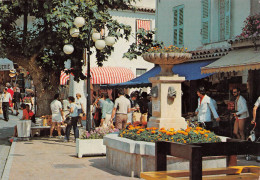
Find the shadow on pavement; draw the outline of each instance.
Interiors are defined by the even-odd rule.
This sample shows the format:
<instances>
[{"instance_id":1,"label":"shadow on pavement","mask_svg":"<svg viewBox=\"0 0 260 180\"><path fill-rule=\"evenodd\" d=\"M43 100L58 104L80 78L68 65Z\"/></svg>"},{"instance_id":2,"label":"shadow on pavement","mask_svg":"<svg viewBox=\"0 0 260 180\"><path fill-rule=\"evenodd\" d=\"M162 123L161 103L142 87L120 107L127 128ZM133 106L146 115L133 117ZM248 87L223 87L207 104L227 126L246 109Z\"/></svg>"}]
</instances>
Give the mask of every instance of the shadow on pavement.
<instances>
[{"instance_id":1,"label":"shadow on pavement","mask_svg":"<svg viewBox=\"0 0 260 180\"><path fill-rule=\"evenodd\" d=\"M89 160L89 162L91 162L90 166L94 167L101 170L111 174L114 175L119 176L123 176L125 175L123 175L116 171L111 169L107 168L106 163L106 159L104 155L104 158L100 157L96 158L92 157L93 159ZM90 158L88 157L83 157L82 159L86 158ZM125 177L129 177L127 176L125 176Z\"/></svg>"}]
</instances>

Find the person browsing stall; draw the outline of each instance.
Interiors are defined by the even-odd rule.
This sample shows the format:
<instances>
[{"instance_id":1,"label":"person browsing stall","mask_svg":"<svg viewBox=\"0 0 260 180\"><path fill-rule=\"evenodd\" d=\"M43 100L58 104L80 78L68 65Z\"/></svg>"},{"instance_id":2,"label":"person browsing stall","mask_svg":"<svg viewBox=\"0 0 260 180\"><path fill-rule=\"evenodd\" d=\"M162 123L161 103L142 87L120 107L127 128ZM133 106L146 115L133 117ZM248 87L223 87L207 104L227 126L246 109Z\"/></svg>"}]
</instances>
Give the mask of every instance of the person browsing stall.
<instances>
[{"instance_id":1,"label":"person browsing stall","mask_svg":"<svg viewBox=\"0 0 260 180\"><path fill-rule=\"evenodd\" d=\"M235 134L238 139L246 140L245 139L244 128L246 120L249 116L248 107L247 108L247 103L244 97L240 95L240 89L238 88L234 88L233 91L233 95L235 98L235 107L236 113L232 113L233 115L236 119L234 123L233 133Z\"/></svg>"},{"instance_id":2,"label":"person browsing stall","mask_svg":"<svg viewBox=\"0 0 260 180\"><path fill-rule=\"evenodd\" d=\"M128 117L127 116L127 112L128 114L131 110L130 111L131 106L130 104L130 100L125 97L123 89L119 89L118 94L119 97L115 100L115 103L114 108L112 112L111 119L110 121L113 122L113 118L116 117L116 123L115 125L117 129L124 129L126 126Z\"/></svg>"},{"instance_id":3,"label":"person browsing stall","mask_svg":"<svg viewBox=\"0 0 260 180\"><path fill-rule=\"evenodd\" d=\"M198 122L204 122L206 126L206 130L207 129L212 131L212 127L213 123L211 117L211 111L216 121L220 121L219 115L218 114L213 103L212 99L208 96L206 95L206 91L204 87L199 87L197 91L198 99L198 106L195 112L195 113L198 117Z\"/></svg>"},{"instance_id":4,"label":"person browsing stall","mask_svg":"<svg viewBox=\"0 0 260 180\"><path fill-rule=\"evenodd\" d=\"M101 122L100 126L103 127L111 127L109 126L114 124L113 123L109 123L111 118L112 113L114 106L114 104L110 99L108 95L109 94L105 94L104 96L104 100L101 111L102 111Z\"/></svg>"}]
</instances>

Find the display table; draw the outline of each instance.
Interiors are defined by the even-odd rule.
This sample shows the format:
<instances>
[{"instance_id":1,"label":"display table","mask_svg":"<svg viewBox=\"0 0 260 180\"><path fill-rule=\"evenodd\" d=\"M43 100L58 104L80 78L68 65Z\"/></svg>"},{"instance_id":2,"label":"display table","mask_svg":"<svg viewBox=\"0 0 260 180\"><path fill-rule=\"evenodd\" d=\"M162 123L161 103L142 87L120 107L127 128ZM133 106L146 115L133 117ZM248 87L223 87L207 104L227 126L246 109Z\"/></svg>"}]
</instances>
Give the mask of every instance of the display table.
<instances>
[{"instance_id":1,"label":"display table","mask_svg":"<svg viewBox=\"0 0 260 180\"><path fill-rule=\"evenodd\" d=\"M35 127L31 127L31 137L34 137L35 133L36 134L40 135L41 131L42 130L47 131L45 130L49 130L51 126L33 126ZM61 128L65 134L66 125L65 127L65 125L61 125Z\"/></svg>"}]
</instances>

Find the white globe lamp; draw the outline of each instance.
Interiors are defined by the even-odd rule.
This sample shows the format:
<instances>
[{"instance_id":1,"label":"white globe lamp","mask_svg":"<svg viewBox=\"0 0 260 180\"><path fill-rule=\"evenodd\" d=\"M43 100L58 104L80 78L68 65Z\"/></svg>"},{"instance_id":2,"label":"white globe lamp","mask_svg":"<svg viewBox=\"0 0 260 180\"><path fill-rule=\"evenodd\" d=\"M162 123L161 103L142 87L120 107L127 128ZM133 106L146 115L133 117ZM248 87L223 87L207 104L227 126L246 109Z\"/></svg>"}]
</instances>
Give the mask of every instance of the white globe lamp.
<instances>
[{"instance_id":1,"label":"white globe lamp","mask_svg":"<svg viewBox=\"0 0 260 180\"><path fill-rule=\"evenodd\" d=\"M79 29L75 28L71 28L73 29L70 29L70 35L73 37L78 37L80 33Z\"/></svg>"},{"instance_id":2,"label":"white globe lamp","mask_svg":"<svg viewBox=\"0 0 260 180\"><path fill-rule=\"evenodd\" d=\"M95 43L95 47L100 50L104 49L106 45L105 41L103 40L97 40Z\"/></svg>"},{"instance_id":3,"label":"white globe lamp","mask_svg":"<svg viewBox=\"0 0 260 180\"><path fill-rule=\"evenodd\" d=\"M70 44L66 44L68 45L64 45L63 50L65 54L72 54L74 50L74 47Z\"/></svg>"},{"instance_id":4,"label":"white globe lamp","mask_svg":"<svg viewBox=\"0 0 260 180\"><path fill-rule=\"evenodd\" d=\"M79 28L80 27L84 26L85 24L85 19L82 17L76 17L74 21L74 25Z\"/></svg>"},{"instance_id":5,"label":"white globe lamp","mask_svg":"<svg viewBox=\"0 0 260 180\"><path fill-rule=\"evenodd\" d=\"M95 43L99 38L100 40L100 33L96 32L92 34L92 39Z\"/></svg>"},{"instance_id":6,"label":"white globe lamp","mask_svg":"<svg viewBox=\"0 0 260 180\"><path fill-rule=\"evenodd\" d=\"M111 36L109 36L105 38L105 41L106 45L111 46L113 46L115 43L115 38Z\"/></svg>"}]
</instances>

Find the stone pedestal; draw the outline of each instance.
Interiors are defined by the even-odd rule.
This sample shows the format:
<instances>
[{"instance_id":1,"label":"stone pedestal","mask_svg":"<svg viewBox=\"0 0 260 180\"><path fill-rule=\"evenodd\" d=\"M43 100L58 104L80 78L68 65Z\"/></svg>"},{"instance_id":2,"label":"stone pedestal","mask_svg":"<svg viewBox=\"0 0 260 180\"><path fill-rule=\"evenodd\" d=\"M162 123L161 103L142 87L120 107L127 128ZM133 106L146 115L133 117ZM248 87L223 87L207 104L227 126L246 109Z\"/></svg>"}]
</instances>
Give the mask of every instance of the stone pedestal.
<instances>
[{"instance_id":1,"label":"stone pedestal","mask_svg":"<svg viewBox=\"0 0 260 180\"><path fill-rule=\"evenodd\" d=\"M148 127L153 127L171 129L169 128L179 129L181 128L186 129L187 125L185 119L181 116L182 112L182 97L181 82L185 81L185 77L180 77L177 75L173 75L171 76L161 76L153 77L149 78L149 80L152 84L153 89L158 89L158 93L157 97L152 97L152 116L149 121L148 123ZM176 97L174 98L169 98L168 95L168 91L170 87L175 89L176 93Z\"/></svg>"}]
</instances>

